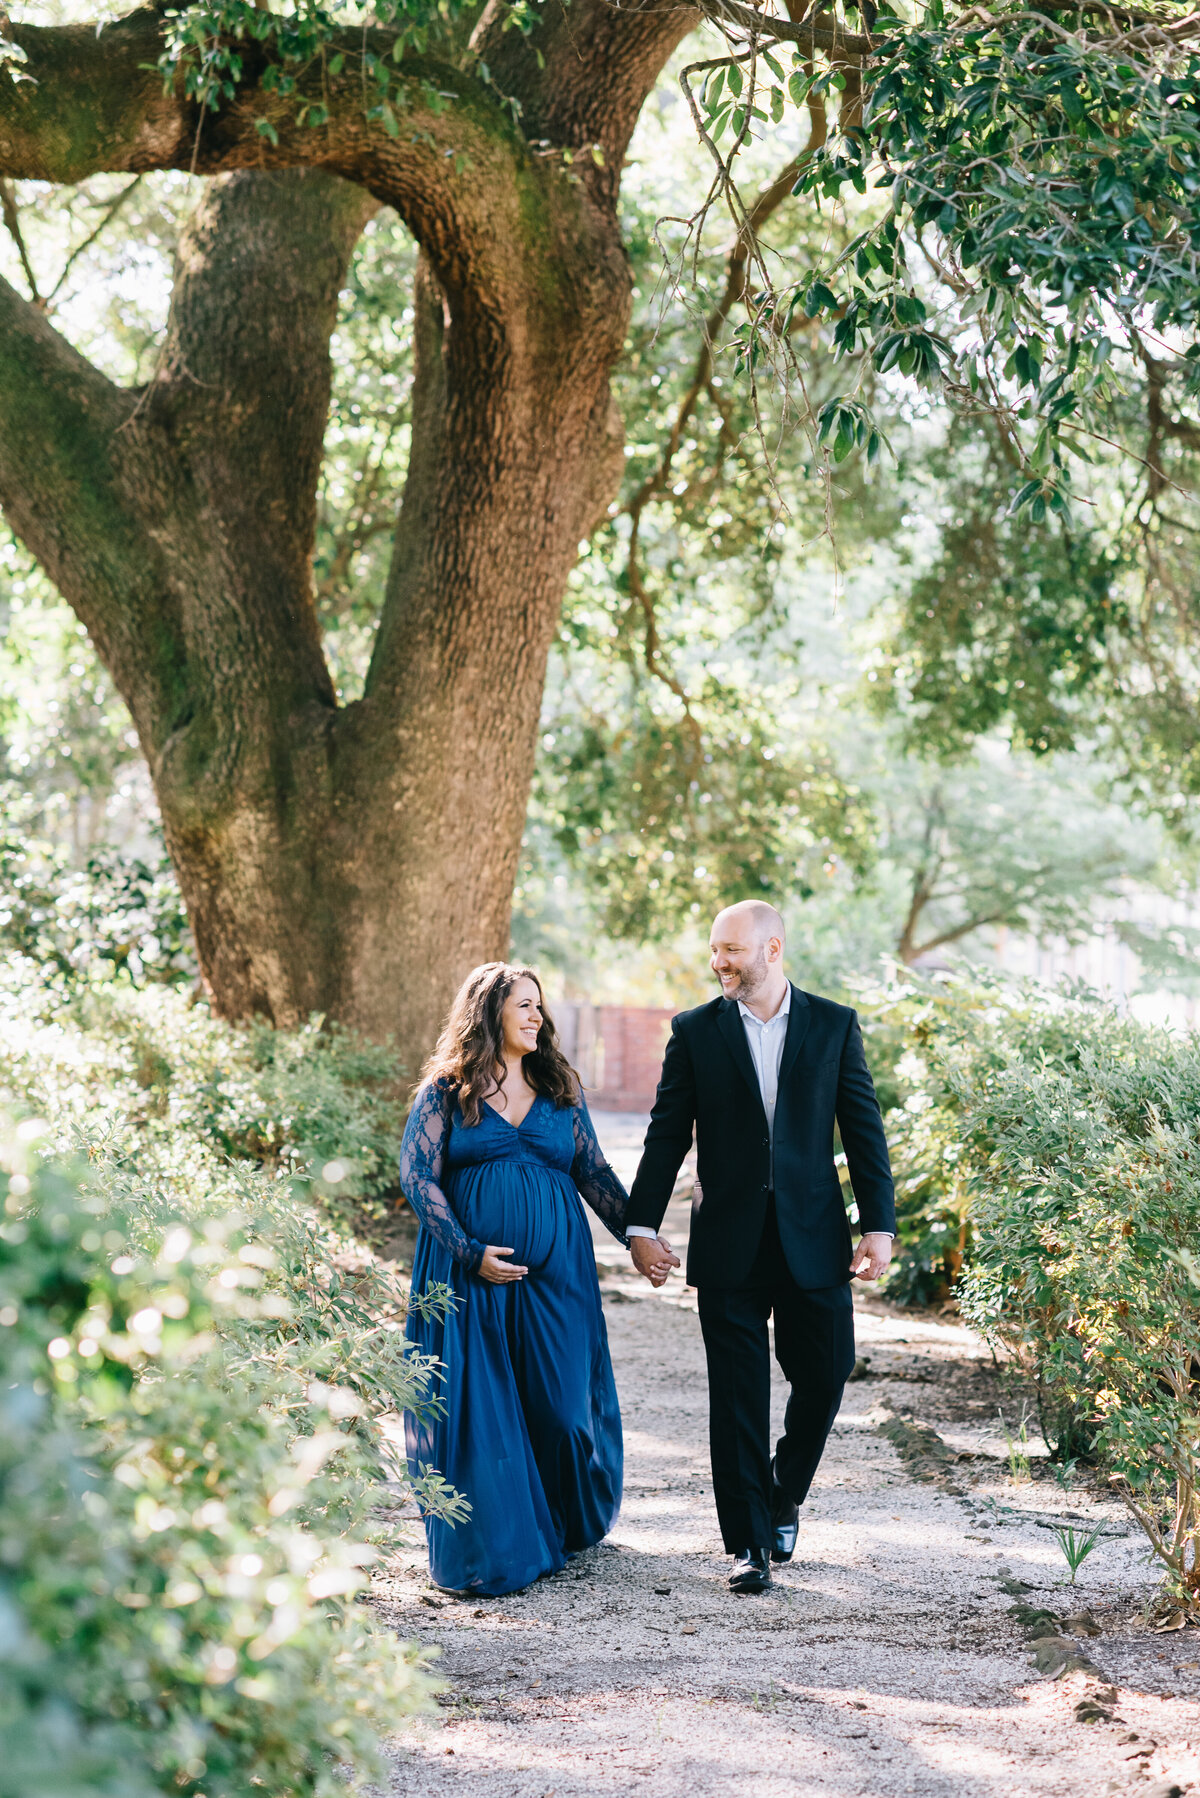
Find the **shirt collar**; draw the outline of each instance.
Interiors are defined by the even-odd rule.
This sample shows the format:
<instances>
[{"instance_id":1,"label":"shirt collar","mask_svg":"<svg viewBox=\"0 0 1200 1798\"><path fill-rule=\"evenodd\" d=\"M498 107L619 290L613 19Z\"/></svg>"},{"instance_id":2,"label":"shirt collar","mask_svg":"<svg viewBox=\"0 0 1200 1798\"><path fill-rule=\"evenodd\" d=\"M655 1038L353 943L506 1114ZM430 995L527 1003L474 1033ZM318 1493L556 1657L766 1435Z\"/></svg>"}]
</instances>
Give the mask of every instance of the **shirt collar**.
<instances>
[{"instance_id":1,"label":"shirt collar","mask_svg":"<svg viewBox=\"0 0 1200 1798\"><path fill-rule=\"evenodd\" d=\"M790 1011L791 995L791 985L789 981L786 987L784 996L777 1011L770 1019L762 1020L741 1001L737 1001L738 1008L744 1020L762 1028L779 1020L786 1018Z\"/></svg>"}]
</instances>

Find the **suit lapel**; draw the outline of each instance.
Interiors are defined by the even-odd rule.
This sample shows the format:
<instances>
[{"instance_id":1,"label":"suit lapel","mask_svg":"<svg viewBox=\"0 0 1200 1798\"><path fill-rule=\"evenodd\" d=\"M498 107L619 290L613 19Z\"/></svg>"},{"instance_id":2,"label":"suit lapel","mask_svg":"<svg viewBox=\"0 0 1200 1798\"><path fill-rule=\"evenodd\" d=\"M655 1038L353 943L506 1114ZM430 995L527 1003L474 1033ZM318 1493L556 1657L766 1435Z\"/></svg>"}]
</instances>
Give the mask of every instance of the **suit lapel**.
<instances>
[{"instance_id":1,"label":"suit lapel","mask_svg":"<svg viewBox=\"0 0 1200 1798\"><path fill-rule=\"evenodd\" d=\"M782 1097L784 1084L806 1035L811 1017L811 1009L804 994L792 984L790 1008L779 1077L779 1092Z\"/></svg>"},{"instance_id":2,"label":"suit lapel","mask_svg":"<svg viewBox=\"0 0 1200 1798\"><path fill-rule=\"evenodd\" d=\"M736 1001L722 1000L718 1023L734 1061L761 1110L762 1106L761 1094L753 1061L746 1038L745 1030Z\"/></svg>"}]
</instances>

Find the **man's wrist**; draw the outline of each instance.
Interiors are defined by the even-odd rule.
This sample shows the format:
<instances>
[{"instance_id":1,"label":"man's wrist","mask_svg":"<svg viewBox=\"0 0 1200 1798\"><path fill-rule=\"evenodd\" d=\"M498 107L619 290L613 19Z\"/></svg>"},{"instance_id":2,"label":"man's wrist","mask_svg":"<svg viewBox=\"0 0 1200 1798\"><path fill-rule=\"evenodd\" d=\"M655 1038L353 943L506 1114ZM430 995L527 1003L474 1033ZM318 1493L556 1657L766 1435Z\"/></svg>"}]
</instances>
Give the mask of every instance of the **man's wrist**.
<instances>
[{"instance_id":1,"label":"man's wrist","mask_svg":"<svg viewBox=\"0 0 1200 1798\"><path fill-rule=\"evenodd\" d=\"M648 1238L653 1240L657 1239L658 1232L650 1226L634 1225L625 1225L625 1234L627 1238Z\"/></svg>"}]
</instances>

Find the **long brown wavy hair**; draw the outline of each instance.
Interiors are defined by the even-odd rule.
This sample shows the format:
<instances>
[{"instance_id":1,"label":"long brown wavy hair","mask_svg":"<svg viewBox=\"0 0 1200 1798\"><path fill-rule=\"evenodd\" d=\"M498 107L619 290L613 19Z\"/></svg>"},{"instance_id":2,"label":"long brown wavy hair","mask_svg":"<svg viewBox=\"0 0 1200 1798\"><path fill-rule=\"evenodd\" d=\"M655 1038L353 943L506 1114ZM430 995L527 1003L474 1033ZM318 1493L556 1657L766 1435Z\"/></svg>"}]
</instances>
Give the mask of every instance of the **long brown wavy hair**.
<instances>
[{"instance_id":1,"label":"long brown wavy hair","mask_svg":"<svg viewBox=\"0 0 1200 1798\"><path fill-rule=\"evenodd\" d=\"M502 1010L516 982L526 977L538 988L542 1017L535 1050L523 1058L524 1077L533 1090L550 1098L558 1109L575 1104L580 1090L579 1080L560 1049L538 975L528 966L493 961L476 967L466 978L454 1000L441 1035L422 1072L425 1079L447 1081L454 1086L465 1125L478 1124L483 1100L504 1072Z\"/></svg>"}]
</instances>

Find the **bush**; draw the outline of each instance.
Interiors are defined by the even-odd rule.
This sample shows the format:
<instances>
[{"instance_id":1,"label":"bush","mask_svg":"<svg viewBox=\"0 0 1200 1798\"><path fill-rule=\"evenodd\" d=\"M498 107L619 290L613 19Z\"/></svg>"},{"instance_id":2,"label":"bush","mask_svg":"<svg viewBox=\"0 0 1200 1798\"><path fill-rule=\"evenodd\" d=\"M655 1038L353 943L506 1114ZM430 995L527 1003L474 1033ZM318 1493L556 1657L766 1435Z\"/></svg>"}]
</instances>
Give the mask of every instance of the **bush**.
<instances>
[{"instance_id":1,"label":"bush","mask_svg":"<svg viewBox=\"0 0 1200 1798\"><path fill-rule=\"evenodd\" d=\"M893 1011L909 1013L911 1090L905 1105L912 1124L899 1134L901 1161L931 1207L963 1206L975 1242L959 1291L964 1316L989 1339L1013 1352L1038 1383L1045 1432L1059 1458L1092 1453L1140 1522L1178 1595L1200 1603L1200 1286L1189 1276L1200 1250L1200 1045L1141 1025L1082 994L1009 993L948 984L938 992L896 998Z\"/></svg>"},{"instance_id":2,"label":"bush","mask_svg":"<svg viewBox=\"0 0 1200 1798\"><path fill-rule=\"evenodd\" d=\"M386 1217L399 1193L397 1168L406 1109L401 1074L392 1052L315 1018L298 1030L283 1033L262 1022L239 1028L214 1017L206 1004L161 984L138 989L123 981L70 989L42 983L35 963L15 957L0 980L0 1102L16 1102L91 1132L134 1125L143 1144L170 1149L183 1135L211 1150L288 1178L297 1197L318 1199L338 1222L359 1230Z\"/></svg>"},{"instance_id":3,"label":"bush","mask_svg":"<svg viewBox=\"0 0 1200 1798\"><path fill-rule=\"evenodd\" d=\"M999 1071L970 1093L964 1122L972 1159L978 1167L977 1258L964 1284L963 1307L968 1319L1021 1354L1032 1366L1054 1412L1060 1454L1068 1454L1080 1419L1179 1592L1200 1603L1200 1296L1179 1253L1200 1250L1200 1053L1196 1046L1102 1015L1078 1020L1074 1047L1061 1063L1021 1064Z\"/></svg>"},{"instance_id":4,"label":"bush","mask_svg":"<svg viewBox=\"0 0 1200 1798\"><path fill-rule=\"evenodd\" d=\"M28 957L12 963L0 988L0 1102L28 1121L11 1129L0 1197L0 1729L5 1791L19 1798L132 1798L170 1793L215 1798L332 1794L381 1770L380 1739L426 1700L432 1682L424 1656L375 1625L357 1598L366 1566L395 1540L397 1503L414 1489L389 1446L388 1414L431 1406L429 1366L404 1341L405 1298L393 1271L337 1228L327 1207L353 1213L388 1189L401 1121L391 1058L335 1032L235 1031L165 985L137 990L130 981L42 986ZM419 1503L453 1519L466 1509L435 1473L415 1488ZM31 1115L49 1120L33 1158Z\"/></svg>"},{"instance_id":5,"label":"bush","mask_svg":"<svg viewBox=\"0 0 1200 1798\"><path fill-rule=\"evenodd\" d=\"M882 989L869 989L856 997L887 1134L896 1186L897 1230L896 1254L886 1278L886 1296L900 1304L927 1305L948 1299L972 1252L971 1191L961 1159L959 1104L948 1083L949 1067L967 1044L975 1056L983 1053L992 1033L988 1022L991 993L955 983L923 984L908 980Z\"/></svg>"},{"instance_id":6,"label":"bush","mask_svg":"<svg viewBox=\"0 0 1200 1798\"><path fill-rule=\"evenodd\" d=\"M4 1788L15 1795L184 1792L224 1798L344 1791L339 1761L362 1777L381 1771L379 1739L422 1703L431 1683L423 1656L376 1626L353 1597L391 1532L372 1520L383 1472L399 1477L379 1424L387 1409L428 1403L429 1367L405 1349L396 1293L369 1271L348 1282L331 1262L329 1233L298 1214L285 1192L241 1183L238 1209L211 1183L179 1205L180 1189L160 1166L150 1181L111 1144L83 1172L22 1154L21 1126L9 1151L0 1239L0 1567L0 1744L13 1743ZM454 1516L462 1509L434 1476L423 1484L421 1500Z\"/></svg>"},{"instance_id":7,"label":"bush","mask_svg":"<svg viewBox=\"0 0 1200 1798\"><path fill-rule=\"evenodd\" d=\"M158 984L185 986L196 983L197 966L190 928L175 878L165 854L149 861L127 859L112 849L96 849L81 868L73 867L60 852L32 845L26 838L0 838L0 947L26 959L37 971L38 982L67 990L120 977L133 985Z\"/></svg>"}]
</instances>

